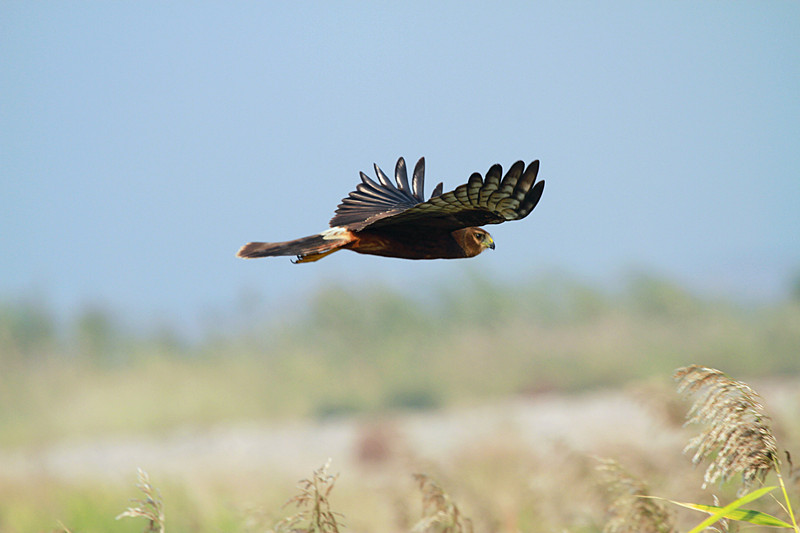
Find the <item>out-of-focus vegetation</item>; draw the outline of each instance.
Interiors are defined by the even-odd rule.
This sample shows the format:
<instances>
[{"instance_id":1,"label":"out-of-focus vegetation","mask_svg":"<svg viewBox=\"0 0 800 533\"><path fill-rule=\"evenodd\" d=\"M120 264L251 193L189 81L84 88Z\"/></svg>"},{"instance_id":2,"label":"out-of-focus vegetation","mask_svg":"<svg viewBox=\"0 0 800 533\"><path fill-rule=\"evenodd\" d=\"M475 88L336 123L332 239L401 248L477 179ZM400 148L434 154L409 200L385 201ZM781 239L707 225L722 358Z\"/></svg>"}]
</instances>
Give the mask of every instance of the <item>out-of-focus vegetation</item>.
<instances>
[{"instance_id":1,"label":"out-of-focus vegetation","mask_svg":"<svg viewBox=\"0 0 800 533\"><path fill-rule=\"evenodd\" d=\"M379 531L406 533L537 532L604 533L700 531L714 523L717 531L737 531L735 520L754 532L777 526L800 533L794 509L800 489L800 478L773 430L757 393L745 383L733 380L715 369L693 366L677 370L678 389L695 398L687 416L702 433L690 440L690 447L703 450L692 459L675 452L683 445L671 437L685 432L678 419L661 418L672 436L655 440L650 434L636 446L629 444L605 456L576 451L559 442L527 447L508 434L465 439L463 451L442 465L425 464L427 473L421 473L400 457L386 457L379 463L352 465L341 477L330 470L331 460L296 486L295 495L287 500L290 483L260 476L220 475L199 485L158 482L164 494L139 469L139 498L134 498L112 527L111 517L126 492L125 488L80 484L53 487L52 481L34 476L15 486L0 482L0 530L5 531L142 531L154 533L173 531L268 533L325 533ZM709 463L705 477L690 463ZM55 530L48 527L55 521L46 516L64 517ZM767 483L738 500L744 490ZM765 494L776 491L778 482L781 494L769 499ZM669 499L667 494L680 494L680 500Z\"/></svg>"},{"instance_id":2,"label":"out-of-focus vegetation","mask_svg":"<svg viewBox=\"0 0 800 533\"><path fill-rule=\"evenodd\" d=\"M145 433L169 433L186 425L196 429L235 421L303 417L322 418L354 413L378 413L479 403L505 397L629 385L656 376L662 380L678 367L699 363L748 379L800 375L800 283L788 289L786 300L756 305L699 295L671 281L651 276L636 276L618 290L603 290L573 279L552 276L523 282L498 282L473 274L427 290L402 291L384 286L327 287L316 292L304 306L290 309L249 302L247 317L232 328L212 327L203 338L186 340L165 325L150 333L133 333L121 314L90 307L68 324L57 321L47 305L35 300L0 303L0 451L33 455L62 439ZM485 435L466 443L448 464L425 464L423 472L440 481L450 495L420 500L408 459L401 454L344 473L332 497L332 509L343 512L346 531L426 531L417 525L457 509L473 520L476 531L550 531L599 532L609 525L608 508L629 521L596 473L597 459L556 442L535 450L512 435ZM46 468L22 477L0 476L0 531L142 531L142 518L114 521L131 497L130 486L109 481L51 478ZM300 516L280 507L290 493L291 481L255 475L194 472L197 480L159 479L165 503L167 531L269 531L284 516ZM630 479L647 478L651 494L713 504L699 489L697 473L677 447L649 441L646 448L625 447L616 456L630 472L619 483L631 485ZM663 423L680 432L680 416L667 416L669 400L649 387L642 402L664 412ZM391 428L385 432L365 430L364 438L384 442L393 439ZM791 447L799 432L787 423L781 429ZM724 501L733 500L734 488L715 487ZM800 488L800 476L789 473L793 494Z\"/></svg>"},{"instance_id":3,"label":"out-of-focus vegetation","mask_svg":"<svg viewBox=\"0 0 800 533\"><path fill-rule=\"evenodd\" d=\"M0 447L41 443L71 435L156 432L182 425L202 426L222 421L301 416L321 417L358 412L429 408L484 400L509 395L615 386L653 375L669 375L675 368L699 361L748 378L800 373L800 299L746 306L729 300L699 296L669 280L639 275L617 291L604 291L575 280L550 276L532 281L498 282L474 274L430 290L405 292L376 285L367 288L327 287L317 292L304 309L267 311L265 319L239 328L236 334L215 333L188 343L165 327L152 334L131 334L112 313L90 308L69 325L58 325L45 304L19 302L0 305Z\"/></svg>"}]
</instances>

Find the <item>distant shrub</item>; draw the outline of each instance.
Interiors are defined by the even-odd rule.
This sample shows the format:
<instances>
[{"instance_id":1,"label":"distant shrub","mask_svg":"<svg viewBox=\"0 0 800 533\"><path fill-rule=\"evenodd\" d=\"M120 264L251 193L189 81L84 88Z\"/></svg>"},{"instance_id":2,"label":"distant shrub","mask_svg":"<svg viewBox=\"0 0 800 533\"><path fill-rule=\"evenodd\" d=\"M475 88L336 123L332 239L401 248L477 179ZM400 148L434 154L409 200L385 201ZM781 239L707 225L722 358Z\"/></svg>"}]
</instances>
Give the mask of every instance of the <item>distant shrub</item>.
<instances>
[{"instance_id":1,"label":"distant shrub","mask_svg":"<svg viewBox=\"0 0 800 533\"><path fill-rule=\"evenodd\" d=\"M325 400L321 401L314 407L312 415L317 419L323 420L342 417L354 414L363 411L364 407L360 405L354 400Z\"/></svg>"},{"instance_id":2,"label":"distant shrub","mask_svg":"<svg viewBox=\"0 0 800 533\"><path fill-rule=\"evenodd\" d=\"M383 405L386 409L393 410L422 410L435 409L441 407L442 403L442 399L435 389L427 387L420 387L416 388L403 388L394 391L385 398Z\"/></svg>"},{"instance_id":3,"label":"distant shrub","mask_svg":"<svg viewBox=\"0 0 800 533\"><path fill-rule=\"evenodd\" d=\"M56 328L54 319L45 305L36 300L0 303L0 363L16 360L38 358L49 353L55 345Z\"/></svg>"}]
</instances>

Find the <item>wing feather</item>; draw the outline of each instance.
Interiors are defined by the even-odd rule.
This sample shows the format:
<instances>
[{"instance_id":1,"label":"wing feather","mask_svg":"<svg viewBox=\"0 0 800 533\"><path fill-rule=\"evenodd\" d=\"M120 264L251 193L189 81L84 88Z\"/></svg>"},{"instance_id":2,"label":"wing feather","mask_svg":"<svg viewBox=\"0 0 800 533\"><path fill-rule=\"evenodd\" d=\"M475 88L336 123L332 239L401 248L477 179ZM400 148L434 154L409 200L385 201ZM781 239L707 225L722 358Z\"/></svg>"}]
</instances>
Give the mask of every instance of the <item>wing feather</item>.
<instances>
[{"instance_id":1,"label":"wing feather","mask_svg":"<svg viewBox=\"0 0 800 533\"><path fill-rule=\"evenodd\" d=\"M377 191L371 191L369 194L375 199L391 205L399 204L408 203L409 199L398 191L386 190L381 189Z\"/></svg>"},{"instance_id":2,"label":"wing feather","mask_svg":"<svg viewBox=\"0 0 800 533\"><path fill-rule=\"evenodd\" d=\"M469 200L470 205L479 205L480 197L480 192L484 184L483 180L480 174L476 172L472 174L468 180L467 187L467 193Z\"/></svg>"},{"instance_id":3,"label":"wing feather","mask_svg":"<svg viewBox=\"0 0 800 533\"><path fill-rule=\"evenodd\" d=\"M425 164L424 157L420 158L415 166L412 179L412 195L420 202L424 201L424 169Z\"/></svg>"},{"instance_id":4,"label":"wing feather","mask_svg":"<svg viewBox=\"0 0 800 533\"><path fill-rule=\"evenodd\" d=\"M394 226L398 231L415 227L436 227L442 229L453 230L466 227L500 223L512 220L519 220L527 216L537 204L544 188L544 181L535 182L539 168L538 159L527 166L521 161L514 162L503 178L502 167L498 164L492 165L483 179L479 173L472 174L466 183L457 187L452 191L437 196L438 186L431 198L408 209L371 220L357 229L369 227L390 229Z\"/></svg>"},{"instance_id":5,"label":"wing feather","mask_svg":"<svg viewBox=\"0 0 800 533\"><path fill-rule=\"evenodd\" d=\"M382 186L390 189L394 188L394 186L384 172L374 163L374 169L380 181Z\"/></svg>"},{"instance_id":6,"label":"wing feather","mask_svg":"<svg viewBox=\"0 0 800 533\"><path fill-rule=\"evenodd\" d=\"M387 191L380 188L376 188L363 183L356 186L356 190L350 196L357 199L368 200L379 203L393 204L400 200L397 195L391 193L391 191Z\"/></svg>"},{"instance_id":7,"label":"wing feather","mask_svg":"<svg viewBox=\"0 0 800 533\"><path fill-rule=\"evenodd\" d=\"M472 207L469 197L467 185L464 184L457 187L453 192L454 195L464 208L469 209Z\"/></svg>"},{"instance_id":8,"label":"wing feather","mask_svg":"<svg viewBox=\"0 0 800 533\"><path fill-rule=\"evenodd\" d=\"M538 172L539 162L535 161L526 168L521 178L517 182L513 194L514 197L521 202L524 200L527 193L531 188L536 178Z\"/></svg>"},{"instance_id":9,"label":"wing feather","mask_svg":"<svg viewBox=\"0 0 800 533\"><path fill-rule=\"evenodd\" d=\"M479 194L479 199L478 201L479 205L487 205L489 197L500 187L500 179L502 175L502 169L500 165L496 164L491 167L487 172L484 182Z\"/></svg>"},{"instance_id":10,"label":"wing feather","mask_svg":"<svg viewBox=\"0 0 800 533\"><path fill-rule=\"evenodd\" d=\"M395 180L397 184L398 189L409 194L413 196L410 189L408 180L407 171L405 163L404 158L400 157L397 162L395 170Z\"/></svg>"},{"instance_id":11,"label":"wing feather","mask_svg":"<svg viewBox=\"0 0 800 533\"><path fill-rule=\"evenodd\" d=\"M491 165L484 179L480 173L473 173L465 183L442 195L443 186L441 182L434 189L429 200L424 201L424 178L425 162L423 157L416 163L410 183L404 159L399 158L395 168L395 185L378 166L374 165L378 183L360 172L362 183L342 201L330 222L330 226L344 226L354 232L369 228L383 228L387 231L411 231L415 228L437 228L450 231L461 228L521 219L527 216L536 206L543 192L544 181L536 182L540 161L534 161L526 167L522 161L515 162L504 176L500 164Z\"/></svg>"},{"instance_id":12,"label":"wing feather","mask_svg":"<svg viewBox=\"0 0 800 533\"><path fill-rule=\"evenodd\" d=\"M330 226L346 226L355 229L363 228L372 221L401 212L420 203L423 199L422 187L424 183L424 160L418 161L414 177L413 187L419 187L419 199L409 184L404 158L399 158L395 170L395 180L397 185L393 184L386 174L375 164L374 168L378 181L371 179L361 171L360 175L362 183L341 202L330 222Z\"/></svg>"},{"instance_id":13,"label":"wing feather","mask_svg":"<svg viewBox=\"0 0 800 533\"><path fill-rule=\"evenodd\" d=\"M398 199L391 189L385 188L372 180L362 172L360 175L363 182L356 187L358 192L372 196L373 198L388 202L396 201Z\"/></svg>"},{"instance_id":14,"label":"wing feather","mask_svg":"<svg viewBox=\"0 0 800 533\"><path fill-rule=\"evenodd\" d=\"M520 207L519 212L522 217L526 216L535 208L539 201L543 192L545 182L541 181L536 183L526 196Z\"/></svg>"}]
</instances>

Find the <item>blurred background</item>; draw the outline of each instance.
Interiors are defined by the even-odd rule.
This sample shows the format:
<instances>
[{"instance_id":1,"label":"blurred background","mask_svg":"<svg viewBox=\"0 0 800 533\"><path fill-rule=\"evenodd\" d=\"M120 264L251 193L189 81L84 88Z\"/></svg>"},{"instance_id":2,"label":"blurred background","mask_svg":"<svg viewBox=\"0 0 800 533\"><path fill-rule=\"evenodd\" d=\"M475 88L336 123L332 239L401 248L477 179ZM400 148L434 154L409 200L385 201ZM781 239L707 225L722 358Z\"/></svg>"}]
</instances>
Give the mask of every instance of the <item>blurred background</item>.
<instances>
[{"instance_id":1,"label":"blurred background","mask_svg":"<svg viewBox=\"0 0 800 533\"><path fill-rule=\"evenodd\" d=\"M292 483L332 456L352 485L341 488L352 530L404 530L397 483L422 465L452 483L492 531L601 526L588 503L586 516L531 508L524 498L542 502L518 465L543 465L555 442L582 454L593 421L607 428L642 418L640 437L653 446L654 419L678 431L674 416L629 410L668 399L672 370L693 363L711 366L774 391L774 417L789 442L798 443L800 353L800 40L798 3L516 2L499 5L413 2L391 7L353 3L1 3L0 11L0 460L0 531L43 531L64 524L73 530L140 531L139 525L112 521L125 505L139 466L164 482L176 525L187 530L242 530L291 494ZM447 191L492 165L539 159L546 187L541 203L527 219L490 228L498 248L469 261L414 262L341 253L309 265L292 265L288 258L242 261L233 255L244 242L290 239L322 231L338 203L376 163L389 172L399 157L426 158L427 191L442 180ZM664 435L667 460L641 469L663 479L681 459L681 444ZM506 474L496 487L477 472ZM383 500L357 480L381 485ZM616 447L636 440L618 429ZM491 501L465 479L493 490Z\"/></svg>"}]
</instances>

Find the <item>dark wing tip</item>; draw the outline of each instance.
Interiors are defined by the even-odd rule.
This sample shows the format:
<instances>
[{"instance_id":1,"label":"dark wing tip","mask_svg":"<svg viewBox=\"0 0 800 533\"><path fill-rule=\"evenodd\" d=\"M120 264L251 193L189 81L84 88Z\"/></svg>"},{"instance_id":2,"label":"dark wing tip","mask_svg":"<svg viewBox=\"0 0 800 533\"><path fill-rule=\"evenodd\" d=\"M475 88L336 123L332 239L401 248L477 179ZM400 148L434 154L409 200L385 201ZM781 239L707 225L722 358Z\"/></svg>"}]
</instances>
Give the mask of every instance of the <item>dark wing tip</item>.
<instances>
[{"instance_id":1,"label":"dark wing tip","mask_svg":"<svg viewBox=\"0 0 800 533\"><path fill-rule=\"evenodd\" d=\"M545 184L544 179L535 183L535 185L531 188L518 208L519 219L526 217L536 207L542 196Z\"/></svg>"},{"instance_id":2,"label":"dark wing tip","mask_svg":"<svg viewBox=\"0 0 800 533\"><path fill-rule=\"evenodd\" d=\"M398 189L412 196L412 192L409 186L407 171L406 165L403 157L400 157L397 162L395 170L395 180L397 184Z\"/></svg>"},{"instance_id":3,"label":"dark wing tip","mask_svg":"<svg viewBox=\"0 0 800 533\"><path fill-rule=\"evenodd\" d=\"M421 157L417 162L415 166L412 178L412 195L420 202L424 202L424 185L425 163L425 158Z\"/></svg>"},{"instance_id":4,"label":"dark wing tip","mask_svg":"<svg viewBox=\"0 0 800 533\"><path fill-rule=\"evenodd\" d=\"M373 165L377 176L382 186L389 189L393 189L394 187L391 182L386 175L378 165L375 162Z\"/></svg>"},{"instance_id":5,"label":"dark wing tip","mask_svg":"<svg viewBox=\"0 0 800 533\"><path fill-rule=\"evenodd\" d=\"M409 183L406 164L404 158L400 157L397 161L395 169L395 185L377 164L373 165L378 181L374 181L361 171L361 183L346 197L341 201L329 223L330 226L345 226L355 230L360 230L376 221L409 208L424 201L422 196L424 173L424 158L418 162L414 172L413 181Z\"/></svg>"}]
</instances>

